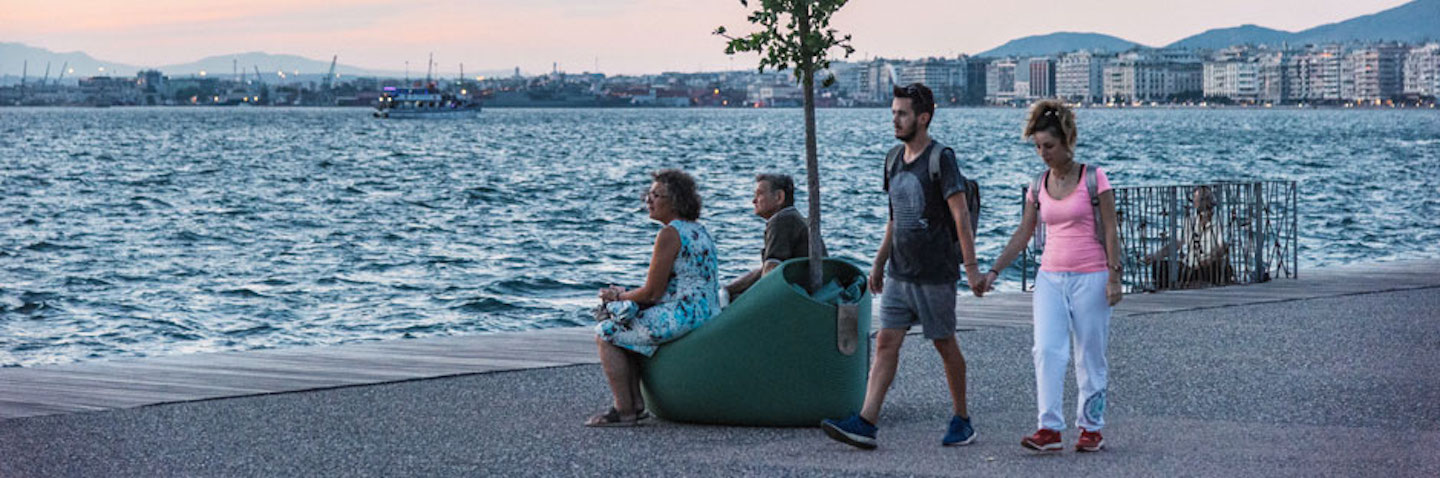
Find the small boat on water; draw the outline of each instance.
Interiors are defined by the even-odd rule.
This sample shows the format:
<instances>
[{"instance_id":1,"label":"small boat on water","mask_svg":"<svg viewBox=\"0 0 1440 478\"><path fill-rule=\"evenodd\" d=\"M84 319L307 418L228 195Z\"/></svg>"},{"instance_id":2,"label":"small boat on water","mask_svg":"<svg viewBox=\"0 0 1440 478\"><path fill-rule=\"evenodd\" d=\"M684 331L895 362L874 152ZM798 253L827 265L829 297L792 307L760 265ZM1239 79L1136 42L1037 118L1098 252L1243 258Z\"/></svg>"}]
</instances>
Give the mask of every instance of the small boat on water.
<instances>
[{"instance_id":1,"label":"small boat on water","mask_svg":"<svg viewBox=\"0 0 1440 478\"><path fill-rule=\"evenodd\" d=\"M480 105L467 98L441 92L432 85L425 88L407 88L385 87L372 115L377 118L393 118L397 119L416 118L467 118L477 116L481 110Z\"/></svg>"}]
</instances>

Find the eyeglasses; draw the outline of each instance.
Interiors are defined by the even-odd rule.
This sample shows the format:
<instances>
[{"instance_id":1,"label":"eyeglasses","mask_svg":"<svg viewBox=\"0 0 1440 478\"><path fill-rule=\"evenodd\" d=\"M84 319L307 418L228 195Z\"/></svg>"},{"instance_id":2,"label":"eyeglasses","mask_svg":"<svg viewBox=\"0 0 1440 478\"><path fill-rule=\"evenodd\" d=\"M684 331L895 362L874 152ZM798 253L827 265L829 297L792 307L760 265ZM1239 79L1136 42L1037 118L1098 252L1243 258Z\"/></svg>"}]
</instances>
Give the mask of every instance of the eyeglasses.
<instances>
[{"instance_id":1,"label":"eyeglasses","mask_svg":"<svg viewBox=\"0 0 1440 478\"><path fill-rule=\"evenodd\" d=\"M645 191L642 195L642 201L648 203L655 199L669 197L665 194L657 193L654 191Z\"/></svg>"}]
</instances>

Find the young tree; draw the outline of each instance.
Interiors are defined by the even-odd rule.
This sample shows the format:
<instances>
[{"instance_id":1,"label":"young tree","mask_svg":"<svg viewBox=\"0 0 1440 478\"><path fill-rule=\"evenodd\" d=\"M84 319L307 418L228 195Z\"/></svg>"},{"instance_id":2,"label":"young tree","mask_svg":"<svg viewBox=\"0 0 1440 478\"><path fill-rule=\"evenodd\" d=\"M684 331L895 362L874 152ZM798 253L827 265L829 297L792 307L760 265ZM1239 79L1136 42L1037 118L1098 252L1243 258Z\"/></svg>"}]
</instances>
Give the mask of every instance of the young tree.
<instances>
[{"instance_id":1,"label":"young tree","mask_svg":"<svg viewBox=\"0 0 1440 478\"><path fill-rule=\"evenodd\" d=\"M758 70L762 72L769 68L779 72L792 68L803 89L807 178L809 210L809 289L812 293L820 288L822 279L820 235L821 209L816 139L814 91L814 72L828 69L830 62L829 50L841 48L846 58L855 51L850 45L850 35L837 36L838 32L828 27L833 14L846 4L847 0L761 0L747 19L751 23L760 26L760 31L738 37L729 36L723 25L713 32L727 39L726 53L732 55L738 52L754 52L760 55ZM833 84L834 76L824 79L824 87ZM741 6L749 7L749 0L740 0Z\"/></svg>"}]
</instances>

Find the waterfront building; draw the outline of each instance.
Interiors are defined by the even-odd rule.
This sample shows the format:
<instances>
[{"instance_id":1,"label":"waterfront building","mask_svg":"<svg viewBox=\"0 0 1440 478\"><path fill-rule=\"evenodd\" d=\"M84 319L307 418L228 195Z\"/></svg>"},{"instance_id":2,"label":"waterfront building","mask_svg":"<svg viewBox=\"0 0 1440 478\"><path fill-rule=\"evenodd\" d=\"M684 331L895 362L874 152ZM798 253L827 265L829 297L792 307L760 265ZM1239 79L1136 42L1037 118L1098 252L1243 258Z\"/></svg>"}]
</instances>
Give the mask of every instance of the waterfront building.
<instances>
[{"instance_id":1,"label":"waterfront building","mask_svg":"<svg viewBox=\"0 0 1440 478\"><path fill-rule=\"evenodd\" d=\"M936 102L940 104L952 104L960 102L966 86L965 62L961 59L948 59L932 57L911 62L900 67L898 84L904 85L917 82L922 83L931 88L934 93Z\"/></svg>"},{"instance_id":2,"label":"waterfront building","mask_svg":"<svg viewBox=\"0 0 1440 478\"><path fill-rule=\"evenodd\" d=\"M986 65L986 90L985 101L990 104L1008 104L1016 99L1016 75L1017 61L1012 58L996 59Z\"/></svg>"},{"instance_id":3,"label":"waterfront building","mask_svg":"<svg viewBox=\"0 0 1440 478\"><path fill-rule=\"evenodd\" d=\"M989 60L982 58L961 55L961 61L965 62L966 88L962 103L968 105L977 105L984 104L988 86L987 79L987 68Z\"/></svg>"},{"instance_id":4,"label":"waterfront building","mask_svg":"<svg viewBox=\"0 0 1440 478\"><path fill-rule=\"evenodd\" d=\"M766 107L790 107L803 105L803 89L799 86L792 83L779 83L775 84L759 84L751 85L748 89L747 101L752 105ZM689 106L676 104L675 106Z\"/></svg>"},{"instance_id":5,"label":"waterfront building","mask_svg":"<svg viewBox=\"0 0 1440 478\"><path fill-rule=\"evenodd\" d=\"M829 74L835 78L835 83L833 86L840 96L853 99L862 89L863 79L866 70L863 65L850 62L837 62L830 63Z\"/></svg>"},{"instance_id":6,"label":"waterfront building","mask_svg":"<svg viewBox=\"0 0 1440 478\"><path fill-rule=\"evenodd\" d=\"M1303 102L1336 102L1341 99L1343 46L1336 44L1312 46L1305 51L1297 54L1287 60L1286 69L1287 80L1293 100Z\"/></svg>"},{"instance_id":7,"label":"waterfront building","mask_svg":"<svg viewBox=\"0 0 1440 478\"><path fill-rule=\"evenodd\" d=\"M1129 52L1121 55L1114 61L1106 65L1103 72L1104 82L1103 88L1106 100L1126 103L1159 102L1203 94L1203 63L1191 54L1176 53L1172 51L1153 51L1149 52Z\"/></svg>"},{"instance_id":8,"label":"waterfront building","mask_svg":"<svg viewBox=\"0 0 1440 478\"><path fill-rule=\"evenodd\" d=\"M137 87L140 91L140 100L139 104L146 105L159 105L166 104L169 98L169 94L166 80L168 79L158 70L142 70L136 74Z\"/></svg>"},{"instance_id":9,"label":"waterfront building","mask_svg":"<svg viewBox=\"0 0 1440 478\"><path fill-rule=\"evenodd\" d=\"M1257 101L1271 104L1287 102L1291 100L1291 93L1288 88L1289 84L1285 75L1286 71L1285 65L1289 55L1284 51L1268 51L1257 54L1256 61L1257 74L1256 85Z\"/></svg>"},{"instance_id":10,"label":"waterfront building","mask_svg":"<svg viewBox=\"0 0 1440 478\"><path fill-rule=\"evenodd\" d=\"M880 104L889 105L893 97L893 87L898 79L898 75L895 66L885 59L876 59L866 64L860 90L854 99L863 104Z\"/></svg>"},{"instance_id":11,"label":"waterfront building","mask_svg":"<svg viewBox=\"0 0 1440 478\"><path fill-rule=\"evenodd\" d=\"M139 81L134 79L104 76L92 77L78 79L78 87L85 102L96 105L134 105L139 103L140 94Z\"/></svg>"},{"instance_id":12,"label":"waterfront building","mask_svg":"<svg viewBox=\"0 0 1440 478\"><path fill-rule=\"evenodd\" d=\"M1056 71L1054 59L1047 57L1034 57L1026 61L1027 79L1027 99L1051 98L1055 96Z\"/></svg>"},{"instance_id":13,"label":"waterfront building","mask_svg":"<svg viewBox=\"0 0 1440 478\"><path fill-rule=\"evenodd\" d=\"M1093 54L1087 51L1080 51L1064 55L1060 58L1057 69L1057 75L1056 92L1057 96L1068 101L1083 103L1093 103L1102 101L1104 95L1103 82L1103 73L1106 57Z\"/></svg>"},{"instance_id":14,"label":"waterfront building","mask_svg":"<svg viewBox=\"0 0 1440 478\"><path fill-rule=\"evenodd\" d=\"M1404 64L1404 78L1402 92L1407 96L1428 97L1432 98L1440 96L1440 43L1432 43L1412 48L1407 52Z\"/></svg>"},{"instance_id":15,"label":"waterfront building","mask_svg":"<svg viewBox=\"0 0 1440 478\"><path fill-rule=\"evenodd\" d=\"M1377 102L1399 98L1403 91L1403 67L1407 50L1399 44L1380 44L1356 49L1343 56L1342 63L1341 86L1342 86L1341 99L1345 101L1368 102Z\"/></svg>"},{"instance_id":16,"label":"waterfront building","mask_svg":"<svg viewBox=\"0 0 1440 478\"><path fill-rule=\"evenodd\" d=\"M1203 95L1207 98L1223 98L1242 103L1255 103L1259 98L1259 74L1260 66L1256 58L1234 58L1221 61L1212 61L1203 63Z\"/></svg>"},{"instance_id":17,"label":"waterfront building","mask_svg":"<svg viewBox=\"0 0 1440 478\"><path fill-rule=\"evenodd\" d=\"M1017 102L1027 102L1030 96L1029 93L1029 59L1017 59L1014 71L1013 99Z\"/></svg>"}]
</instances>

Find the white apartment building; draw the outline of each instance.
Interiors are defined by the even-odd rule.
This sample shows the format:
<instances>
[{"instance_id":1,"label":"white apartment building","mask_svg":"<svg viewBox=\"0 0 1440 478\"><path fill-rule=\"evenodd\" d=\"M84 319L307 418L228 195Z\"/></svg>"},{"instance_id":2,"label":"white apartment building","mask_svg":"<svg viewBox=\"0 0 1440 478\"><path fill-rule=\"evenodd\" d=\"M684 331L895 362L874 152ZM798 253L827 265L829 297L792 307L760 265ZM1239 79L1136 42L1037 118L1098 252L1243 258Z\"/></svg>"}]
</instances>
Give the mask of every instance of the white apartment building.
<instances>
[{"instance_id":1,"label":"white apartment building","mask_svg":"<svg viewBox=\"0 0 1440 478\"><path fill-rule=\"evenodd\" d=\"M1104 96L1103 79L1104 66L1107 58L1095 55L1087 51L1080 51L1063 55L1058 62L1057 73L1056 95L1060 98L1070 101L1084 103L1092 103L1101 102Z\"/></svg>"},{"instance_id":2,"label":"white apartment building","mask_svg":"<svg viewBox=\"0 0 1440 478\"><path fill-rule=\"evenodd\" d=\"M1302 101L1336 101L1341 100L1343 48L1339 45L1326 45L1321 47L1317 47L1291 57L1287 62L1286 74L1292 99Z\"/></svg>"},{"instance_id":3,"label":"white apartment building","mask_svg":"<svg viewBox=\"0 0 1440 478\"><path fill-rule=\"evenodd\" d=\"M930 88L935 96L936 104L957 103L963 97L966 86L966 63L957 59L928 58L909 63L899 68L899 79L898 84L903 85L919 82Z\"/></svg>"},{"instance_id":4,"label":"white apartment building","mask_svg":"<svg viewBox=\"0 0 1440 478\"><path fill-rule=\"evenodd\" d=\"M1115 60L1106 65L1103 72L1104 94L1107 100L1124 103L1166 101L1174 96L1203 93L1203 64L1192 59L1169 55L1152 56L1138 52L1124 53Z\"/></svg>"},{"instance_id":5,"label":"white apartment building","mask_svg":"<svg viewBox=\"0 0 1440 478\"><path fill-rule=\"evenodd\" d=\"M1434 97L1440 96L1440 43L1432 43L1410 49L1407 53L1404 64L1404 78L1402 92L1406 95L1410 95Z\"/></svg>"},{"instance_id":6,"label":"white apartment building","mask_svg":"<svg viewBox=\"0 0 1440 478\"><path fill-rule=\"evenodd\" d=\"M881 103L888 104L893 97L893 87L898 79L898 74L894 65L884 59L876 59L866 65L862 78L860 90L856 96L857 100L869 103Z\"/></svg>"},{"instance_id":7,"label":"white apartment building","mask_svg":"<svg viewBox=\"0 0 1440 478\"><path fill-rule=\"evenodd\" d=\"M1238 58L1229 60L1205 62L1203 66L1203 96L1210 97L1227 98L1235 102L1254 103L1259 99L1259 86L1260 66L1258 62L1253 59Z\"/></svg>"},{"instance_id":8,"label":"white apartment building","mask_svg":"<svg viewBox=\"0 0 1440 478\"><path fill-rule=\"evenodd\" d=\"M1005 104L1014 100L1016 96L1016 73L1017 61L1012 58L1005 58L990 62L986 67L986 89L985 102L992 104Z\"/></svg>"},{"instance_id":9,"label":"white apartment building","mask_svg":"<svg viewBox=\"0 0 1440 478\"><path fill-rule=\"evenodd\" d=\"M1374 102L1398 98L1403 90L1403 67L1407 51L1403 46L1396 44L1370 46L1353 50L1344 56L1342 60L1341 87L1341 99L1347 101Z\"/></svg>"}]
</instances>

